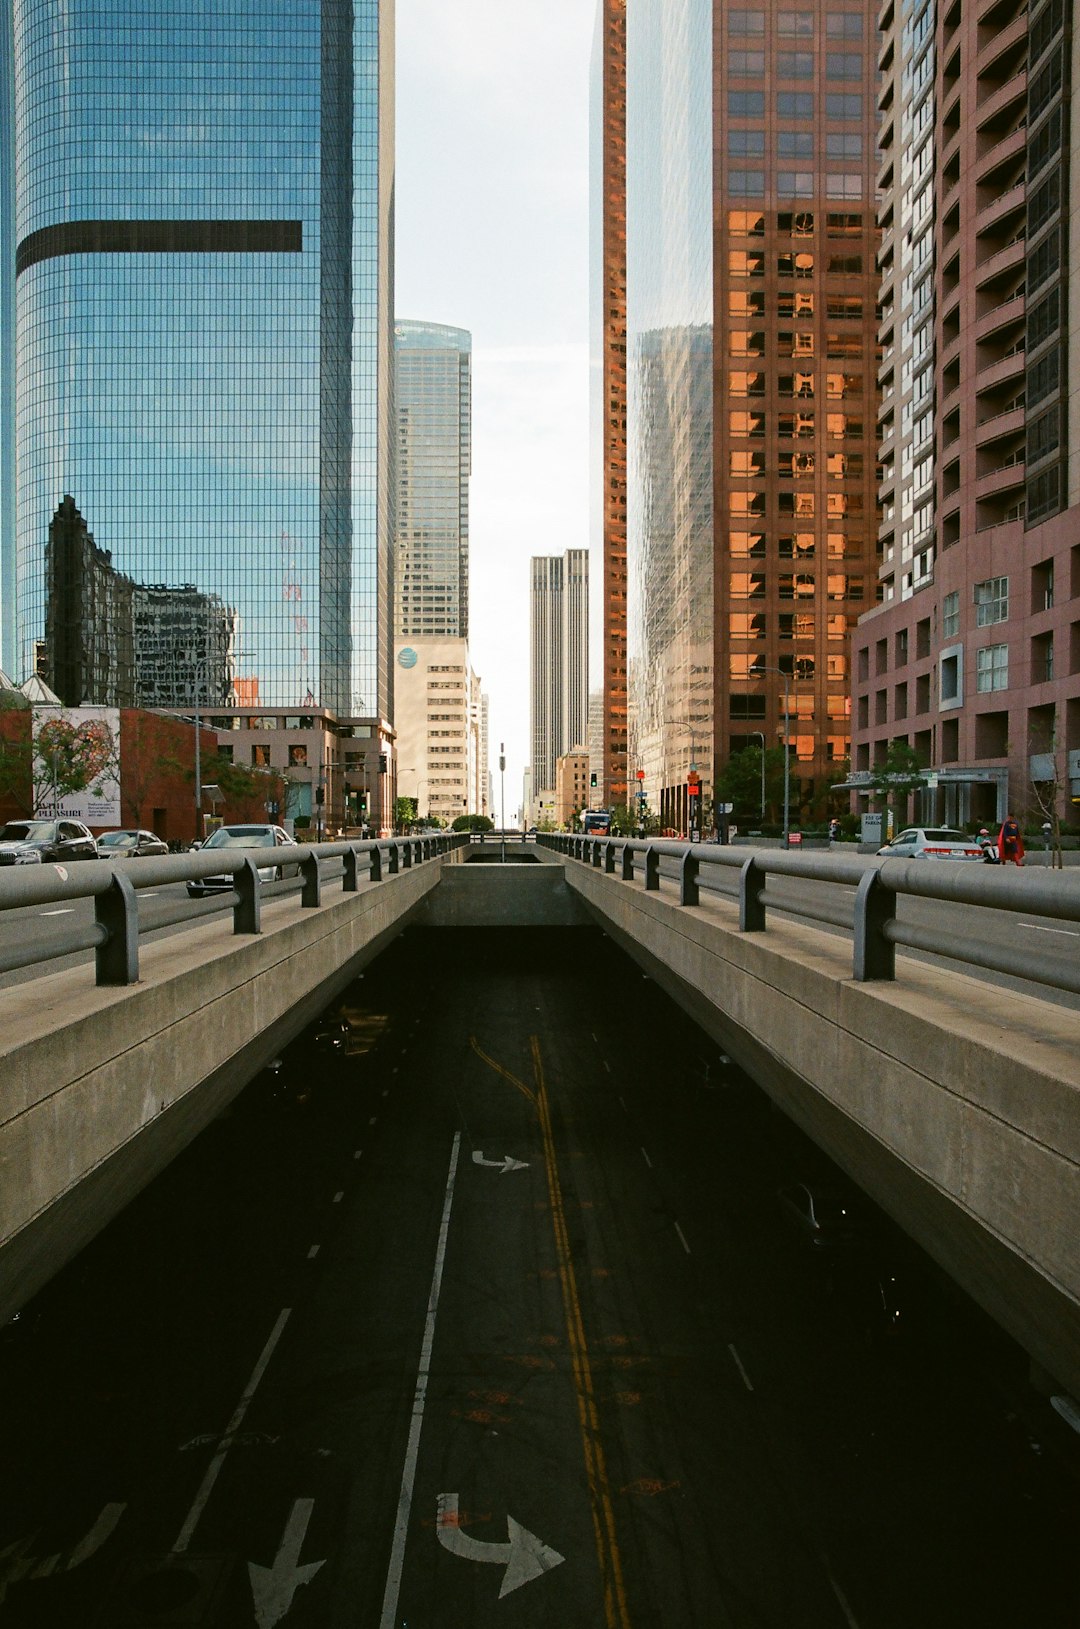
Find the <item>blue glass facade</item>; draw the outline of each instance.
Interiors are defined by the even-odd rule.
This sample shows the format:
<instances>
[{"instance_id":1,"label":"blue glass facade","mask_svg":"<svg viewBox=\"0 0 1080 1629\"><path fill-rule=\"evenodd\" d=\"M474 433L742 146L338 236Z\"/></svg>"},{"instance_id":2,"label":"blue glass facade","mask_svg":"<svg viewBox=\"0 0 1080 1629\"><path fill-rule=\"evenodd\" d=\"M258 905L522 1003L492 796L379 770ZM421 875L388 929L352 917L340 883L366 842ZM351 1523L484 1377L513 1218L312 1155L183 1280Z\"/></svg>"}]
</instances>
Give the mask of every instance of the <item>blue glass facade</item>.
<instances>
[{"instance_id":1,"label":"blue glass facade","mask_svg":"<svg viewBox=\"0 0 1080 1629\"><path fill-rule=\"evenodd\" d=\"M68 494L117 570L141 584L189 584L236 610L235 699L244 704L328 706L343 714L389 714L389 640L380 645L390 550L389 436L390 264L389 147L392 123L392 0L139 0L17 0L14 9L16 306L17 610L19 674L34 670L45 625L45 543L51 518Z\"/></svg>"}]
</instances>

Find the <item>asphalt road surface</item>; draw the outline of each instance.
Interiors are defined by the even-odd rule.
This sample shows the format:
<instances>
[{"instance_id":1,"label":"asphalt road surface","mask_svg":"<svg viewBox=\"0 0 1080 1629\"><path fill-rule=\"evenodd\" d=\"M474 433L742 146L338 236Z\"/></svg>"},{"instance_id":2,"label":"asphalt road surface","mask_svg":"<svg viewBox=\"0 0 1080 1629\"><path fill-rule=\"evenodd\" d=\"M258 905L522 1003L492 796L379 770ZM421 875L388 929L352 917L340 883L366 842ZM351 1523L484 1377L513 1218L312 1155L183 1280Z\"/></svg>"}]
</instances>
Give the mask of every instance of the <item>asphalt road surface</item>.
<instances>
[{"instance_id":1,"label":"asphalt road surface","mask_svg":"<svg viewBox=\"0 0 1080 1629\"><path fill-rule=\"evenodd\" d=\"M0 1629L144 1629L153 1623L252 1629L917 1629L1076 1629L1077 1439L1024 1389L1021 1356L872 1213L858 1255L819 1256L787 1225L774 1198L779 1183L828 1174L826 1162L598 932L406 933L334 1007L335 1024L307 1034L57 1280L0 1340ZM905 1336L882 1332L856 1291L887 1261L904 1283Z\"/></svg>"}]
</instances>

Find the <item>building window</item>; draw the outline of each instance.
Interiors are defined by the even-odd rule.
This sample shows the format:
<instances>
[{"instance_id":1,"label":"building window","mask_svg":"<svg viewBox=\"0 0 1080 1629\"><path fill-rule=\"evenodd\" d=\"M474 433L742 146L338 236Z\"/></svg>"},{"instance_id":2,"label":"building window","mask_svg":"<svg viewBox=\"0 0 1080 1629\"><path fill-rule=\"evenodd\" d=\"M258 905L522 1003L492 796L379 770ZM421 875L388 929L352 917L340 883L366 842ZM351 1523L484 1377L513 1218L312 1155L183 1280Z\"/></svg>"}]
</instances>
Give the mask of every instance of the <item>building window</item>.
<instances>
[{"instance_id":1,"label":"building window","mask_svg":"<svg viewBox=\"0 0 1080 1629\"><path fill-rule=\"evenodd\" d=\"M728 189L730 194L736 196L764 196L765 182L764 172L760 170L733 170L729 172Z\"/></svg>"},{"instance_id":2,"label":"building window","mask_svg":"<svg viewBox=\"0 0 1080 1629\"><path fill-rule=\"evenodd\" d=\"M776 190L778 198L814 197L814 172L801 170L793 171L781 171L776 171Z\"/></svg>"},{"instance_id":3,"label":"building window","mask_svg":"<svg viewBox=\"0 0 1080 1629\"><path fill-rule=\"evenodd\" d=\"M728 152L731 157L756 157L765 155L765 136L763 130L731 129L728 133Z\"/></svg>"},{"instance_id":4,"label":"building window","mask_svg":"<svg viewBox=\"0 0 1080 1629\"><path fill-rule=\"evenodd\" d=\"M861 121L863 117L863 98L860 94L844 93L826 93L826 115L829 120Z\"/></svg>"},{"instance_id":5,"label":"building window","mask_svg":"<svg viewBox=\"0 0 1080 1629\"><path fill-rule=\"evenodd\" d=\"M810 92L778 92L776 96L776 109L778 117L806 120L812 120L814 116L814 95Z\"/></svg>"},{"instance_id":6,"label":"building window","mask_svg":"<svg viewBox=\"0 0 1080 1629\"><path fill-rule=\"evenodd\" d=\"M1008 646L1003 644L980 648L976 652L976 690L981 693L1008 689Z\"/></svg>"},{"instance_id":7,"label":"building window","mask_svg":"<svg viewBox=\"0 0 1080 1629\"><path fill-rule=\"evenodd\" d=\"M814 66L813 52L778 52L776 59L776 71L778 78L785 79L803 78L808 79L813 78Z\"/></svg>"},{"instance_id":8,"label":"building window","mask_svg":"<svg viewBox=\"0 0 1080 1629\"><path fill-rule=\"evenodd\" d=\"M765 118L765 93L758 91L728 91L728 108L729 118Z\"/></svg>"},{"instance_id":9,"label":"building window","mask_svg":"<svg viewBox=\"0 0 1080 1629\"><path fill-rule=\"evenodd\" d=\"M864 65L862 57L853 53L843 52L826 52L826 75L829 80L854 80L863 78Z\"/></svg>"},{"instance_id":10,"label":"building window","mask_svg":"<svg viewBox=\"0 0 1080 1629\"><path fill-rule=\"evenodd\" d=\"M763 52L749 51L732 51L728 57L728 72L733 77L763 77L765 70L765 57Z\"/></svg>"},{"instance_id":11,"label":"building window","mask_svg":"<svg viewBox=\"0 0 1080 1629\"><path fill-rule=\"evenodd\" d=\"M944 596L942 603L942 634L944 638L956 638L959 634L959 591Z\"/></svg>"},{"instance_id":12,"label":"building window","mask_svg":"<svg viewBox=\"0 0 1080 1629\"><path fill-rule=\"evenodd\" d=\"M749 34L764 35L764 12L760 10L733 10L728 13L728 31L730 35Z\"/></svg>"},{"instance_id":13,"label":"building window","mask_svg":"<svg viewBox=\"0 0 1080 1629\"><path fill-rule=\"evenodd\" d=\"M813 37L815 18L812 11L780 11L777 16L777 33L783 37Z\"/></svg>"},{"instance_id":14,"label":"building window","mask_svg":"<svg viewBox=\"0 0 1080 1629\"><path fill-rule=\"evenodd\" d=\"M994 625L1008 620L1008 577L1002 576L974 584L974 601L976 608L976 626L981 627Z\"/></svg>"}]
</instances>

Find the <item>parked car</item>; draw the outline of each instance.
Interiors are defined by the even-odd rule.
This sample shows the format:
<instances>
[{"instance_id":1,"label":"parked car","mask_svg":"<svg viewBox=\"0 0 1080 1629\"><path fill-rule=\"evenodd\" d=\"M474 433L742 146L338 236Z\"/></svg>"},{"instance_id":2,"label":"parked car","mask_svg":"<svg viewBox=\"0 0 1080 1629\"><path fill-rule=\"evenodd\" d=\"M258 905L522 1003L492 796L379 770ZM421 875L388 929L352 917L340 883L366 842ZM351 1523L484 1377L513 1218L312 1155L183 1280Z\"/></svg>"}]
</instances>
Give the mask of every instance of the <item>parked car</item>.
<instances>
[{"instance_id":1,"label":"parked car","mask_svg":"<svg viewBox=\"0 0 1080 1629\"><path fill-rule=\"evenodd\" d=\"M237 824L220 826L202 843L200 851L262 849L292 845L293 840L283 828L272 824ZM234 884L231 872L188 881L187 888L189 895L194 898L213 893L233 890ZM300 865L294 863L286 866L259 866L258 873L262 882L276 880L285 875L296 876Z\"/></svg>"},{"instance_id":2,"label":"parked car","mask_svg":"<svg viewBox=\"0 0 1080 1629\"><path fill-rule=\"evenodd\" d=\"M8 841L0 844L0 866L4 866L41 863L41 854L39 849L27 842Z\"/></svg>"},{"instance_id":3,"label":"parked car","mask_svg":"<svg viewBox=\"0 0 1080 1629\"><path fill-rule=\"evenodd\" d=\"M36 849L42 862L65 862L82 859L96 859L98 855L96 842L88 827L80 821L72 819L46 820L31 819L27 820L8 821L0 831L0 855L13 845L17 848L28 846ZM12 860L4 860L0 863L20 863Z\"/></svg>"},{"instance_id":4,"label":"parked car","mask_svg":"<svg viewBox=\"0 0 1080 1629\"><path fill-rule=\"evenodd\" d=\"M941 827L931 828L913 828L905 828L900 834L878 850L878 855L883 857L918 858L937 860L946 859L966 861L983 861L983 853L977 838L967 837L959 830Z\"/></svg>"},{"instance_id":5,"label":"parked car","mask_svg":"<svg viewBox=\"0 0 1080 1629\"><path fill-rule=\"evenodd\" d=\"M167 843L148 830L122 829L103 833L97 840L99 857L109 859L167 855L169 851Z\"/></svg>"},{"instance_id":6,"label":"parked car","mask_svg":"<svg viewBox=\"0 0 1080 1629\"><path fill-rule=\"evenodd\" d=\"M839 1192L824 1186L795 1183L778 1190L776 1197L782 1213L812 1247L818 1249L850 1245L861 1241L864 1231L850 1198Z\"/></svg>"}]
</instances>

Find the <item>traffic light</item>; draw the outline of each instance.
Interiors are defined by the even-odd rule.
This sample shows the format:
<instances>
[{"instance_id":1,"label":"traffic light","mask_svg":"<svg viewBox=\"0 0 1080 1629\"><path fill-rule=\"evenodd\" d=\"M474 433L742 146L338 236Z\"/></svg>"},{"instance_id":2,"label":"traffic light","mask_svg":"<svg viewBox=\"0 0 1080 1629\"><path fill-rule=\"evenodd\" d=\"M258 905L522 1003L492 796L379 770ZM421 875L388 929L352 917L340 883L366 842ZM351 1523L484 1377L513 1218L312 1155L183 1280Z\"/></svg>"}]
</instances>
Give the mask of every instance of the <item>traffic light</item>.
<instances>
[{"instance_id":1,"label":"traffic light","mask_svg":"<svg viewBox=\"0 0 1080 1629\"><path fill-rule=\"evenodd\" d=\"M597 772L590 772L590 786L592 789L596 789L598 782Z\"/></svg>"},{"instance_id":2,"label":"traffic light","mask_svg":"<svg viewBox=\"0 0 1080 1629\"><path fill-rule=\"evenodd\" d=\"M388 758L386 754L380 754L378 762L379 766L378 771L380 775L385 775L388 771Z\"/></svg>"},{"instance_id":3,"label":"traffic light","mask_svg":"<svg viewBox=\"0 0 1080 1629\"><path fill-rule=\"evenodd\" d=\"M357 795L357 802L358 810L361 815L366 815L368 804L368 794L366 790L361 790Z\"/></svg>"},{"instance_id":4,"label":"traffic light","mask_svg":"<svg viewBox=\"0 0 1080 1629\"><path fill-rule=\"evenodd\" d=\"M325 802L325 789L320 786L316 788L315 795L315 801L317 805L323 805Z\"/></svg>"}]
</instances>

